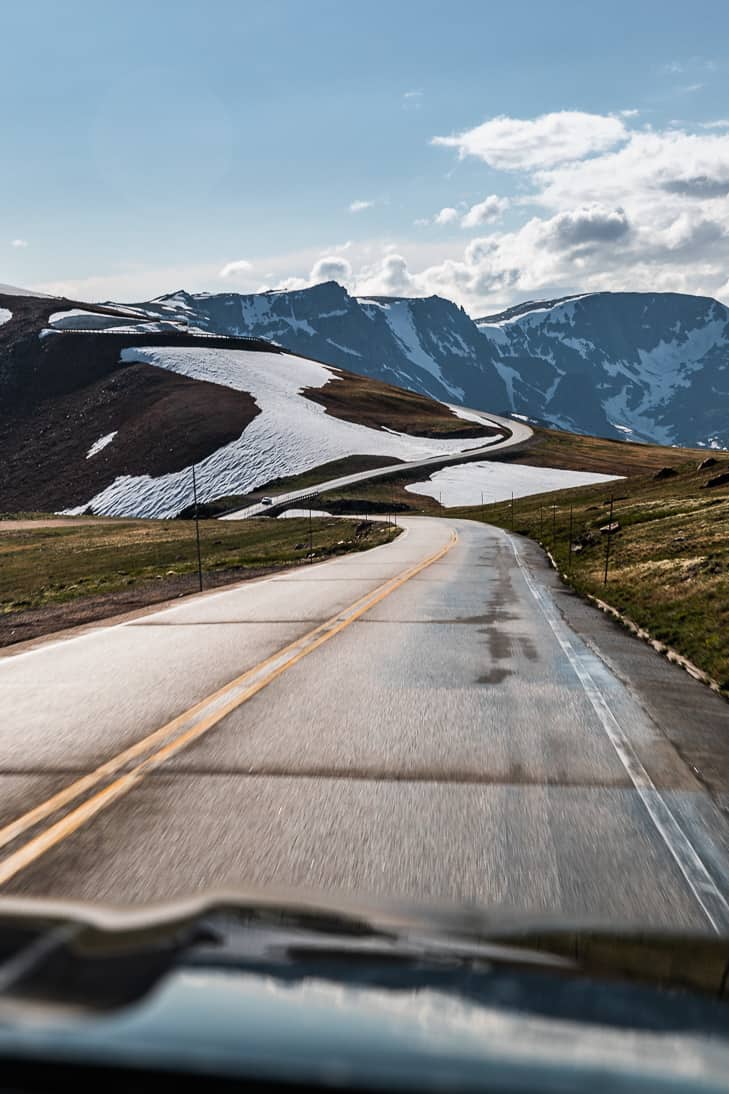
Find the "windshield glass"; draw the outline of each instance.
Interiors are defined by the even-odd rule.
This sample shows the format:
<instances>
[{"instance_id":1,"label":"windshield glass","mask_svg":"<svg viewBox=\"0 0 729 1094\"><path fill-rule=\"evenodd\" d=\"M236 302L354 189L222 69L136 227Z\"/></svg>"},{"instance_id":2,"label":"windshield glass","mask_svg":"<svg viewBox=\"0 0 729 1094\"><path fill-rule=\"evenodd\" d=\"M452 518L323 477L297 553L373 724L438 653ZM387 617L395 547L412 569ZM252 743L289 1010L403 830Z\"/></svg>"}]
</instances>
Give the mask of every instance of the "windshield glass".
<instances>
[{"instance_id":1,"label":"windshield glass","mask_svg":"<svg viewBox=\"0 0 729 1094\"><path fill-rule=\"evenodd\" d=\"M143 908L184 898L275 900L368 918L395 907L480 936L528 930L729 934L729 235L729 103L726 92L727 7L719 2L489 5L470 1L343 4L327 0L104 5L42 1L2 9L3 200L0 204L0 650L0 898L53 898Z\"/></svg>"}]
</instances>

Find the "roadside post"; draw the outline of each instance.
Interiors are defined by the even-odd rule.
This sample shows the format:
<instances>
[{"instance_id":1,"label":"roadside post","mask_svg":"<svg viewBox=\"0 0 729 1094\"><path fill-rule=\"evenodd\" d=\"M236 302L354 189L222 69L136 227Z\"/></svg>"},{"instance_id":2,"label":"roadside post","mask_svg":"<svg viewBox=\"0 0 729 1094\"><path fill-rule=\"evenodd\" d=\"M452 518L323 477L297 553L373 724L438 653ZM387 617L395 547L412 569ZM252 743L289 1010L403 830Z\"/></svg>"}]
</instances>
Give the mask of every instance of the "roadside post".
<instances>
[{"instance_id":1,"label":"roadside post","mask_svg":"<svg viewBox=\"0 0 729 1094\"><path fill-rule=\"evenodd\" d=\"M552 550L554 551L555 546L556 542L556 504L552 504Z\"/></svg>"},{"instance_id":2,"label":"roadside post","mask_svg":"<svg viewBox=\"0 0 729 1094\"><path fill-rule=\"evenodd\" d=\"M308 509L309 517L309 555L311 556L313 553L313 537L312 516L311 503L309 503L309 511Z\"/></svg>"},{"instance_id":3,"label":"roadside post","mask_svg":"<svg viewBox=\"0 0 729 1094\"><path fill-rule=\"evenodd\" d=\"M543 508L541 504L539 507L539 537L541 542L543 538Z\"/></svg>"},{"instance_id":4,"label":"roadside post","mask_svg":"<svg viewBox=\"0 0 729 1094\"><path fill-rule=\"evenodd\" d=\"M485 521L484 495L484 491L481 491L481 515L482 521L486 522Z\"/></svg>"},{"instance_id":5,"label":"roadside post","mask_svg":"<svg viewBox=\"0 0 729 1094\"><path fill-rule=\"evenodd\" d=\"M610 551L613 520L614 498L611 494L610 501L610 506L609 519L606 537L606 545L604 571L603 585L607 585L608 581L608 575Z\"/></svg>"},{"instance_id":6,"label":"roadside post","mask_svg":"<svg viewBox=\"0 0 729 1094\"><path fill-rule=\"evenodd\" d=\"M199 591L203 592L203 584L200 537L199 522L199 515L196 482L196 471L195 464L192 464L192 471L193 497L194 509L194 516L196 535L196 545L198 573Z\"/></svg>"},{"instance_id":7,"label":"roadside post","mask_svg":"<svg viewBox=\"0 0 729 1094\"><path fill-rule=\"evenodd\" d=\"M573 503L570 504L569 521L569 529L568 552L568 564L567 566L568 572L571 572L572 560L573 529Z\"/></svg>"},{"instance_id":8,"label":"roadside post","mask_svg":"<svg viewBox=\"0 0 729 1094\"><path fill-rule=\"evenodd\" d=\"M511 495L511 530L513 533L515 524L514 505L514 494L512 490Z\"/></svg>"}]
</instances>

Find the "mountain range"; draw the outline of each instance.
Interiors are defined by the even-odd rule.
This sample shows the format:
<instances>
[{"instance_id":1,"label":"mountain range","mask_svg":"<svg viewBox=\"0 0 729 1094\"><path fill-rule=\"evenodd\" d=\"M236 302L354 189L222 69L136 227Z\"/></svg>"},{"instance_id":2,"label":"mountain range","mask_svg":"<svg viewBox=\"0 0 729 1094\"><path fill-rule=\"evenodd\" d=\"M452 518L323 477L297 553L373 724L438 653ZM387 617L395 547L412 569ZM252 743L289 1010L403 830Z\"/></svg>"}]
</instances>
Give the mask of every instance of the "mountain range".
<instances>
[{"instance_id":1,"label":"mountain range","mask_svg":"<svg viewBox=\"0 0 729 1094\"><path fill-rule=\"evenodd\" d=\"M229 495L244 495L269 483L325 465L359 471L392 463L455 456L509 433L463 408L453 409L431 398L286 352L266 340L210 335L169 317L161 319L139 307L86 304L62 298L41 297L0 285L0 513L48 510L170 518L189 508L195 496L203 502Z\"/></svg>"},{"instance_id":2,"label":"mountain range","mask_svg":"<svg viewBox=\"0 0 729 1094\"><path fill-rule=\"evenodd\" d=\"M461 307L443 298L354 297L335 281L305 289L252 294L175 292L138 305L150 316L210 333L263 338L290 351L446 401L507 414L577 432L658 443L721 448L729 446L729 309L712 298L672 293L588 293L546 301L529 301L488 317L472 319Z\"/></svg>"}]
</instances>

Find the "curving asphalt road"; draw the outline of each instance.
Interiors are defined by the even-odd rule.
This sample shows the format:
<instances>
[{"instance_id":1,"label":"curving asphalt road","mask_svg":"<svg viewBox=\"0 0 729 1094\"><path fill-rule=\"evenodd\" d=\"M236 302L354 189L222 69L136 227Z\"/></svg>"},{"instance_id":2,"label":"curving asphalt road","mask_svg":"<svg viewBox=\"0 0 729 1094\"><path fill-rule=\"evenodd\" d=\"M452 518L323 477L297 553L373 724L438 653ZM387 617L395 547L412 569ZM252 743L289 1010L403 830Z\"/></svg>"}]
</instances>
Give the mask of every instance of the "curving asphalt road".
<instances>
[{"instance_id":1,"label":"curving asphalt road","mask_svg":"<svg viewBox=\"0 0 729 1094\"><path fill-rule=\"evenodd\" d=\"M415 461L406 462L327 480L317 486L275 495L276 505L292 503L314 497L320 494L365 481L400 473L404 470L418 470L424 468L434 468L456 462L460 453L452 453ZM493 414L462 407L454 407L455 410L464 410L488 424L500 425L509 432L503 439L492 439L488 444L463 450L462 455L469 458L490 455L496 450L502 450L521 445L533 435L531 428L523 423L503 418ZM249 518L270 511L270 507L258 503L229 513L219 518L225 520L237 520Z\"/></svg>"},{"instance_id":2,"label":"curving asphalt road","mask_svg":"<svg viewBox=\"0 0 729 1094\"><path fill-rule=\"evenodd\" d=\"M0 894L61 896L118 902L148 902L221 887L269 886L481 905L519 914L573 921L729 931L729 828L721 811L671 737L671 714L660 715L660 696L669 696L678 722L720 734L727 706L714 695L628 637L597 612L571 626L560 609L560 588L532 545L474 521L407 517L400 538L380 548L198 597L117 626L103 625L83 635L0 657L0 680L6 713L0 735Z\"/></svg>"}]
</instances>

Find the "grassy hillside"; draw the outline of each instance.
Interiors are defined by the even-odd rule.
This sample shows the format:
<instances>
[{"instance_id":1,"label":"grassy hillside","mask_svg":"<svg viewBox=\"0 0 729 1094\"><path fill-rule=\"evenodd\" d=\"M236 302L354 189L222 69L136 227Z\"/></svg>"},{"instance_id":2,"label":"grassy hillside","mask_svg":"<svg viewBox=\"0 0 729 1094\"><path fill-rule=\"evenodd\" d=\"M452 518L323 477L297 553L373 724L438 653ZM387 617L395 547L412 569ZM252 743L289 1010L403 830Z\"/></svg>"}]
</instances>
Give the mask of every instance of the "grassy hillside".
<instances>
[{"instance_id":1,"label":"grassy hillside","mask_svg":"<svg viewBox=\"0 0 729 1094\"><path fill-rule=\"evenodd\" d=\"M194 521L169 521L37 518L22 520L0 520L0 646L60 628L130 610L198 590L197 559ZM398 531L385 525L347 520L321 519L313 521L310 545L308 519L295 518L283 520L260 519L241 522L200 521L204 586L211 587L268 573L281 568L373 546L391 539Z\"/></svg>"},{"instance_id":2,"label":"grassy hillside","mask_svg":"<svg viewBox=\"0 0 729 1094\"><path fill-rule=\"evenodd\" d=\"M426 396L388 384L370 377L346 372L340 369L332 369L336 377L320 388L305 388L302 394L325 407L328 414L346 421L354 422L375 429L386 428L413 436L459 438L483 438L497 434L500 429L458 417L449 407Z\"/></svg>"}]
</instances>

